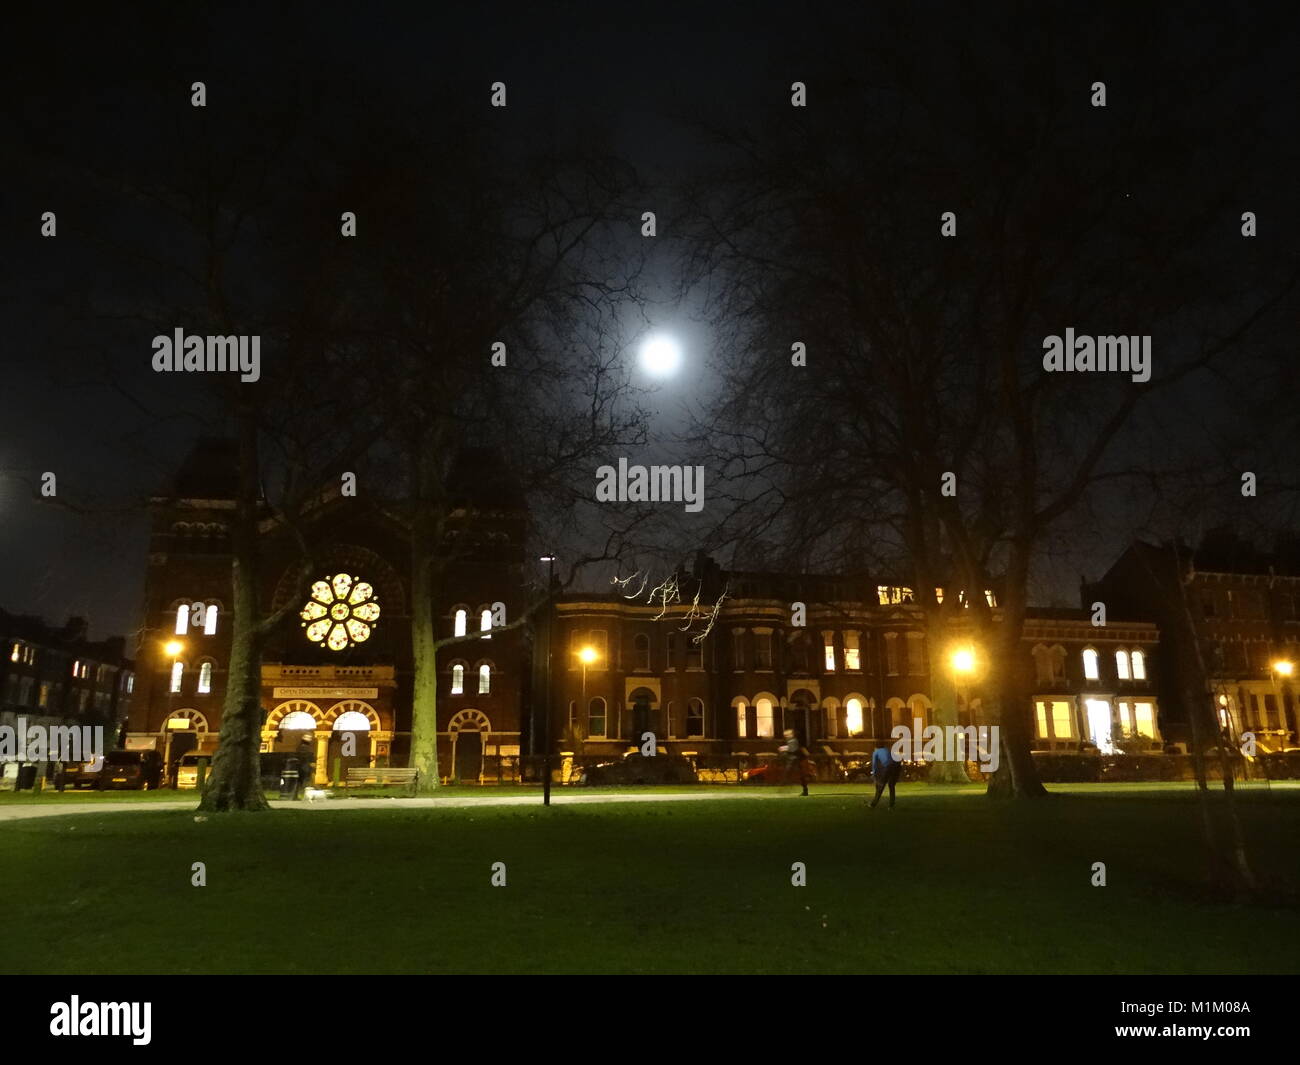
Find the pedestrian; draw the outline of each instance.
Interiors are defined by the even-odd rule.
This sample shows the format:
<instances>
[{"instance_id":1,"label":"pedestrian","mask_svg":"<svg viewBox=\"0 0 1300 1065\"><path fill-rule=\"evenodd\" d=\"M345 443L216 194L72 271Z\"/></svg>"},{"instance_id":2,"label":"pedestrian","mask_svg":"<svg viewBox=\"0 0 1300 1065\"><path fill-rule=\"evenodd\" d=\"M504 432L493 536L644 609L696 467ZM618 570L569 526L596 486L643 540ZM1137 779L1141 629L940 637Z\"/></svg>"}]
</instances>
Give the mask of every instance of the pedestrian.
<instances>
[{"instance_id":1,"label":"pedestrian","mask_svg":"<svg viewBox=\"0 0 1300 1065\"><path fill-rule=\"evenodd\" d=\"M812 778L812 767L808 751L804 748L795 732L787 728L784 733L786 743L779 749L784 766L782 784L789 783L791 776L798 772L802 790L801 795L805 796L809 795L808 784Z\"/></svg>"},{"instance_id":2,"label":"pedestrian","mask_svg":"<svg viewBox=\"0 0 1300 1065\"><path fill-rule=\"evenodd\" d=\"M875 796L868 806L874 809L878 803L885 787L889 788L889 809L895 806L895 786L901 774L901 762L895 758L886 741L882 739L877 741L877 745L872 757L872 771L875 782Z\"/></svg>"}]
</instances>

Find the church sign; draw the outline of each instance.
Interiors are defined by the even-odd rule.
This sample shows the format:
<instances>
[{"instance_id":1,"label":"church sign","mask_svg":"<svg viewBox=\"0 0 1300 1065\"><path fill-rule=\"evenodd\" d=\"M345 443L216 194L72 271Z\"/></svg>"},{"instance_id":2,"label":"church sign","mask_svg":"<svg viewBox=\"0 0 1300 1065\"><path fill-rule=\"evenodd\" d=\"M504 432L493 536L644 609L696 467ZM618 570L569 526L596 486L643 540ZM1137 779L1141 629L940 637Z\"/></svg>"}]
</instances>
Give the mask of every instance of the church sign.
<instances>
[{"instance_id":1,"label":"church sign","mask_svg":"<svg viewBox=\"0 0 1300 1065\"><path fill-rule=\"evenodd\" d=\"M274 687L273 692L274 698L335 699L372 699L378 697L378 688L372 687Z\"/></svg>"}]
</instances>

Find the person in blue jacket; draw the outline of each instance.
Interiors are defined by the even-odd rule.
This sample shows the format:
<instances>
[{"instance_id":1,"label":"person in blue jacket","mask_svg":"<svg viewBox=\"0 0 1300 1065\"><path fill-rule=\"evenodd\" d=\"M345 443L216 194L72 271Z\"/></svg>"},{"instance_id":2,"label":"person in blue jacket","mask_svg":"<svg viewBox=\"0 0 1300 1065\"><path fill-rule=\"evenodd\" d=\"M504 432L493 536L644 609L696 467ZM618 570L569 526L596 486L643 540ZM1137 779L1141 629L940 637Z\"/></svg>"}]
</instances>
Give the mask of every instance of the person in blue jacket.
<instances>
[{"instance_id":1,"label":"person in blue jacket","mask_svg":"<svg viewBox=\"0 0 1300 1065\"><path fill-rule=\"evenodd\" d=\"M878 742L872 757L872 772L875 783L875 796L869 805L873 810L878 803L885 787L889 788L889 808L893 808L895 804L895 786L901 774L901 762L894 757L887 742L883 739Z\"/></svg>"}]
</instances>

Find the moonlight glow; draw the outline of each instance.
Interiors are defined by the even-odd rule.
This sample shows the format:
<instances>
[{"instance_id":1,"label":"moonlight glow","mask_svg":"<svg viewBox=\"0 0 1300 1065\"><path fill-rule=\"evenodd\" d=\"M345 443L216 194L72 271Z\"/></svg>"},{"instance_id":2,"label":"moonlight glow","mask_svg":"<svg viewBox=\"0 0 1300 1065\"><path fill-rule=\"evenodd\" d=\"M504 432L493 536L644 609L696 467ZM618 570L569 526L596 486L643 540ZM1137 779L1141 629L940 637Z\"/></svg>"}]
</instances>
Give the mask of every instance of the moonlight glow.
<instances>
[{"instance_id":1,"label":"moonlight glow","mask_svg":"<svg viewBox=\"0 0 1300 1065\"><path fill-rule=\"evenodd\" d=\"M679 344L671 337L661 334L655 334L647 338L642 344L640 350L640 359L643 367L650 375L658 377L667 377L676 373L681 361L681 350Z\"/></svg>"}]
</instances>

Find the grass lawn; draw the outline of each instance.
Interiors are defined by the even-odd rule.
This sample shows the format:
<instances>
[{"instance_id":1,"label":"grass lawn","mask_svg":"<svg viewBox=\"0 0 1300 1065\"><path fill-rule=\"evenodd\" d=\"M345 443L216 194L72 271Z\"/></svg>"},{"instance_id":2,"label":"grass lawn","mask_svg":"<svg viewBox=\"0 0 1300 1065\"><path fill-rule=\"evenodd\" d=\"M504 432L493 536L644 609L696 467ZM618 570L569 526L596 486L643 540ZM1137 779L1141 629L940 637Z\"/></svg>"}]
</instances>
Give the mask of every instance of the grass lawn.
<instances>
[{"instance_id":1,"label":"grass lawn","mask_svg":"<svg viewBox=\"0 0 1300 1065\"><path fill-rule=\"evenodd\" d=\"M732 788L703 801L473 808L307 809L195 819L190 811L139 810L0 823L0 890L7 908L0 971L77 973L737 972L951 972L1294 973L1300 966L1300 923L1296 909L1234 907L1207 901L1198 888L1202 857L1194 797L1186 786L1056 786L1050 801L1009 805L986 800L981 789L903 787L897 810L863 808L864 788L817 788L812 797L753 798ZM1300 829L1300 789L1274 786L1241 794L1255 867L1272 878L1294 877ZM191 887L191 862L206 862L208 887ZM1091 887L1091 864L1106 862L1108 886ZM493 862L506 862L508 886L489 885ZM791 886L791 863L807 866L807 887Z\"/></svg>"}]
</instances>

